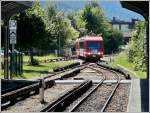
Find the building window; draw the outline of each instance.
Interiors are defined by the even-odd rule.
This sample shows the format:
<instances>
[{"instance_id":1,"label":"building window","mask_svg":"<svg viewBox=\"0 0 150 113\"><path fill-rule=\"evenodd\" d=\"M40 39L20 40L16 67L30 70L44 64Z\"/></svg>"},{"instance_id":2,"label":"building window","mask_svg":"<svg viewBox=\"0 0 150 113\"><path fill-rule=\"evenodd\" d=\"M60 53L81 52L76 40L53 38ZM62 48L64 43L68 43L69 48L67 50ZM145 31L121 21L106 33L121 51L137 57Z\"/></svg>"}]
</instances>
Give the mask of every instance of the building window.
<instances>
[{"instance_id":1,"label":"building window","mask_svg":"<svg viewBox=\"0 0 150 113\"><path fill-rule=\"evenodd\" d=\"M113 24L113 29L118 29L119 31L119 24Z\"/></svg>"},{"instance_id":2,"label":"building window","mask_svg":"<svg viewBox=\"0 0 150 113\"><path fill-rule=\"evenodd\" d=\"M124 32L130 32L129 27L129 25L127 24L122 24L121 27L121 31Z\"/></svg>"}]
</instances>

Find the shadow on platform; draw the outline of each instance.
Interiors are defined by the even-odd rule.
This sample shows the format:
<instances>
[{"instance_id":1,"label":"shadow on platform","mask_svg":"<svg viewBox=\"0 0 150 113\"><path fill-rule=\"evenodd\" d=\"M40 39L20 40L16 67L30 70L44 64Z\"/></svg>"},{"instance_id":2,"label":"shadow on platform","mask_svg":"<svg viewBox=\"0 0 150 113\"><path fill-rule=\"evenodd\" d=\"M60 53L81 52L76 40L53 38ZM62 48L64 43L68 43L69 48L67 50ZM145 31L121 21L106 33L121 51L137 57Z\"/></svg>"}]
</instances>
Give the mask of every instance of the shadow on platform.
<instances>
[{"instance_id":1,"label":"shadow on platform","mask_svg":"<svg viewBox=\"0 0 150 113\"><path fill-rule=\"evenodd\" d=\"M30 85L34 83L37 83L38 81L24 80L7 80L1 79L1 94L4 94L13 90L17 89Z\"/></svg>"},{"instance_id":2,"label":"shadow on platform","mask_svg":"<svg viewBox=\"0 0 150 113\"><path fill-rule=\"evenodd\" d=\"M141 108L142 112L149 112L149 79L141 79L140 81L141 95Z\"/></svg>"}]
</instances>

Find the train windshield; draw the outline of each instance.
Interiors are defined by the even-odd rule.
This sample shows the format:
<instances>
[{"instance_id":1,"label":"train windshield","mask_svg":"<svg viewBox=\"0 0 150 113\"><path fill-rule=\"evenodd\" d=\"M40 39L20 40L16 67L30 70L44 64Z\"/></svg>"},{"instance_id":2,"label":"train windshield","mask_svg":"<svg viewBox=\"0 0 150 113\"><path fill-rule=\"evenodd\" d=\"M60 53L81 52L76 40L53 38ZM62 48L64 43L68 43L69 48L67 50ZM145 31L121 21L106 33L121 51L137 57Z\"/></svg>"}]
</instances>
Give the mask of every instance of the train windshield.
<instances>
[{"instance_id":1,"label":"train windshield","mask_svg":"<svg viewBox=\"0 0 150 113\"><path fill-rule=\"evenodd\" d=\"M91 49L99 49L101 47L100 42L88 42L87 45L88 48Z\"/></svg>"}]
</instances>

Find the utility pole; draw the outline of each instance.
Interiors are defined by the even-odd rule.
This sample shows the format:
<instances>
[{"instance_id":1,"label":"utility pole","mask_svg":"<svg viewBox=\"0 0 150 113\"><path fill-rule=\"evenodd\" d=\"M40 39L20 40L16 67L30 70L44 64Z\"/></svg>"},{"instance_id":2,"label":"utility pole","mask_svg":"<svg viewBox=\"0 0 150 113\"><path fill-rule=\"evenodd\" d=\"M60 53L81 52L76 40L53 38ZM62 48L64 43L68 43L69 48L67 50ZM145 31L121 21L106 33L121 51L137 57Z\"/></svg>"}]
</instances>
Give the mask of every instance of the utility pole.
<instances>
[{"instance_id":1,"label":"utility pole","mask_svg":"<svg viewBox=\"0 0 150 113\"><path fill-rule=\"evenodd\" d=\"M9 20L6 16L6 19L4 21L5 29L5 33L4 46L4 79L9 79L8 74L9 74L8 63L8 52L9 46L8 33L8 29L9 31L8 26L9 25L8 20Z\"/></svg>"}]
</instances>

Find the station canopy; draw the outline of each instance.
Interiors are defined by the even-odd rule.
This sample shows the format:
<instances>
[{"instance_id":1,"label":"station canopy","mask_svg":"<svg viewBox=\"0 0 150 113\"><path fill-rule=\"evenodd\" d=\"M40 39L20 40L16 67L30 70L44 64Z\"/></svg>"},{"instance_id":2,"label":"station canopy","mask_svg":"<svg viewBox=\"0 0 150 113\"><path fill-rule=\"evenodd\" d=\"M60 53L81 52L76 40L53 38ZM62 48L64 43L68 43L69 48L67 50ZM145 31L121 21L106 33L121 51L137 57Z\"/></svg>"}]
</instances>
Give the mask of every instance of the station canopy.
<instances>
[{"instance_id":1,"label":"station canopy","mask_svg":"<svg viewBox=\"0 0 150 113\"><path fill-rule=\"evenodd\" d=\"M32 6L32 2L30 1L2 1L1 4L1 13L2 19L6 19L7 17L7 19L11 17L13 15L23 11L26 9L31 7Z\"/></svg>"},{"instance_id":2,"label":"station canopy","mask_svg":"<svg viewBox=\"0 0 150 113\"><path fill-rule=\"evenodd\" d=\"M126 8L130 10L140 14L147 20L148 20L149 12L148 8L149 10L149 1L121 1L121 4L123 8Z\"/></svg>"}]
</instances>

